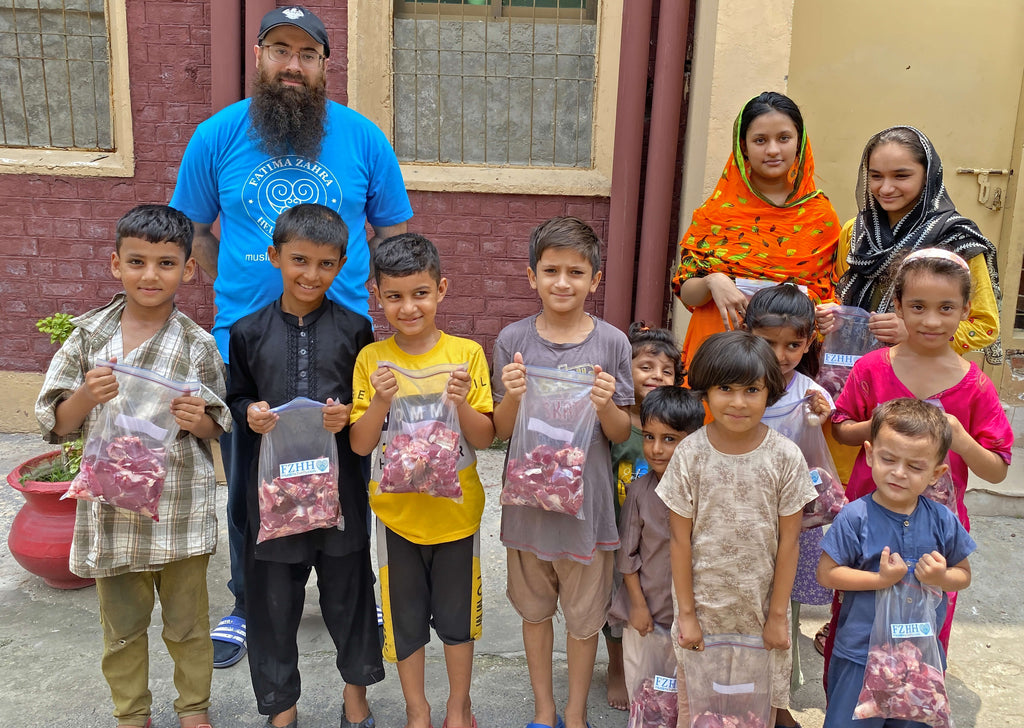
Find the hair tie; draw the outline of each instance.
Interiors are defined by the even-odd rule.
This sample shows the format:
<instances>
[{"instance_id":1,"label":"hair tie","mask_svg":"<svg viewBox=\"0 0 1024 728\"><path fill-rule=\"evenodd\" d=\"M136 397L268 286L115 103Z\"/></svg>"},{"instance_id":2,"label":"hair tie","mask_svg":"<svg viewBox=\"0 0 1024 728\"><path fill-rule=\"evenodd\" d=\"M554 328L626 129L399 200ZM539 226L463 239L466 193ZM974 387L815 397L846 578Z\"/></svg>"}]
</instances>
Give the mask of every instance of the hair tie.
<instances>
[{"instance_id":1,"label":"hair tie","mask_svg":"<svg viewBox=\"0 0 1024 728\"><path fill-rule=\"evenodd\" d=\"M969 271L969 265L962 257L948 250L939 248L924 248L913 252L906 256L900 265L901 268L909 262L913 260L933 258L931 259L942 259L956 264L963 269Z\"/></svg>"}]
</instances>

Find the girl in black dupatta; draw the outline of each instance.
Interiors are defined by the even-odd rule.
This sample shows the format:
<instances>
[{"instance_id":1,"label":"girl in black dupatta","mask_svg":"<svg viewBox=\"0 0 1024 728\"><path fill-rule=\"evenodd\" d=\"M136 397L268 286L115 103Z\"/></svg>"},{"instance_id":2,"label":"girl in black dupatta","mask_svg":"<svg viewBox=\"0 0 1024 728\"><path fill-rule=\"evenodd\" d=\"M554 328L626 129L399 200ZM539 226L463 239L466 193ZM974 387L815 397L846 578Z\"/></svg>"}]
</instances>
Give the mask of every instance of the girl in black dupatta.
<instances>
[{"instance_id":1,"label":"girl in black dupatta","mask_svg":"<svg viewBox=\"0 0 1024 728\"><path fill-rule=\"evenodd\" d=\"M999 284L995 246L984 236L973 221L959 215L944 185L941 161L932 143L921 131L909 126L895 126L875 134L868 142L863 153L857 190L860 212L854 220L847 223L840 238L837 271L840 277L835 297L842 303L874 312L870 326L879 341L893 345L907 338L905 326L894 312L892 275L897 264L909 253L920 248L944 248L957 254L969 262L974 289L968 319L962 322L950 345L959 353L983 348L989 363L1000 364L1003 356L999 338ZM819 322L827 329L831 322L826 314Z\"/></svg>"}]
</instances>

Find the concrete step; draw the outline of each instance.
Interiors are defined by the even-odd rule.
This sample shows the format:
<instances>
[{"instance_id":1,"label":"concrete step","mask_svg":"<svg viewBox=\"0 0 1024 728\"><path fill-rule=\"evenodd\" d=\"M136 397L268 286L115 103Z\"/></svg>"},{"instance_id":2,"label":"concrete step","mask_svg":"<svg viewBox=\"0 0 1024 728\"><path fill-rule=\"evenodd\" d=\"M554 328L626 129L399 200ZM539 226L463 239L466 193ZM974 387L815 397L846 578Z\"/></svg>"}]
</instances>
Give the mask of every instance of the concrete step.
<instances>
[{"instance_id":1,"label":"concrete step","mask_svg":"<svg viewBox=\"0 0 1024 728\"><path fill-rule=\"evenodd\" d=\"M979 478L972 473L969 477L965 503L971 516L998 516L1024 518L1024 447L1015 447L1007 476L1002 483L996 484L989 483ZM1017 410L1023 408L1011 408Z\"/></svg>"}]
</instances>

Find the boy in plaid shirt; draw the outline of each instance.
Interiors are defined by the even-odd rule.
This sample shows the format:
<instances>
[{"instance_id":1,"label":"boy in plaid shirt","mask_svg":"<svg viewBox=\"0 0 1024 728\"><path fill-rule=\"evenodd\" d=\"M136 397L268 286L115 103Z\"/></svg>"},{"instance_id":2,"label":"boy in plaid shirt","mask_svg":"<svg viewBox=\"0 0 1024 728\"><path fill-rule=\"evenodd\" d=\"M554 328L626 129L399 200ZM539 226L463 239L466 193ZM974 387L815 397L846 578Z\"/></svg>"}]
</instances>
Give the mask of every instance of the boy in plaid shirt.
<instances>
[{"instance_id":1,"label":"boy in plaid shirt","mask_svg":"<svg viewBox=\"0 0 1024 728\"><path fill-rule=\"evenodd\" d=\"M179 696L173 705L183 728L208 727L213 650L209 637L207 565L216 545L215 482L210 440L230 428L231 418L225 403L224 366L212 336L175 308L174 297L178 286L194 277L196 264L191 256L192 224L184 214L163 205L143 205L130 210L117 224L116 250L111 256L111 272L126 289L107 304L74 319L75 330L52 360L34 410L47 442L60 442L80 435L87 439L103 406L117 395L118 383L110 367L96 366L97 361L116 361L151 371L176 381L199 380L199 391L174 399L170 408L181 431L167 455L165 485L159 504L159 521L98 502L79 500L70 559L70 570L81 577L95 577L104 637L102 670L109 685L119 726L149 726L152 697L148 687L148 629L156 591L161 599L164 641L175 664L174 680Z\"/></svg>"}]
</instances>

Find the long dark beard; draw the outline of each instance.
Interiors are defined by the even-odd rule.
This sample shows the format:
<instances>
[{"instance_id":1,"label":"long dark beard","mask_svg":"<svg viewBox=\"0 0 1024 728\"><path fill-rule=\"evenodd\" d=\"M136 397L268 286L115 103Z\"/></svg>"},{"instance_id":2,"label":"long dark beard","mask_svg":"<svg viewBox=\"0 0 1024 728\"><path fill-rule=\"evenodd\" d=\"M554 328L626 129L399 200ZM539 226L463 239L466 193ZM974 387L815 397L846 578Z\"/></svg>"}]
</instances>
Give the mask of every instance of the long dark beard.
<instances>
[{"instance_id":1,"label":"long dark beard","mask_svg":"<svg viewBox=\"0 0 1024 728\"><path fill-rule=\"evenodd\" d=\"M322 74L312 85L306 80L302 87L285 86L279 80L284 74L275 78L258 70L252 82L252 100L249 111L251 126L249 134L262 150L274 157L290 153L316 160L319 154L325 134L326 104L326 83Z\"/></svg>"}]
</instances>

